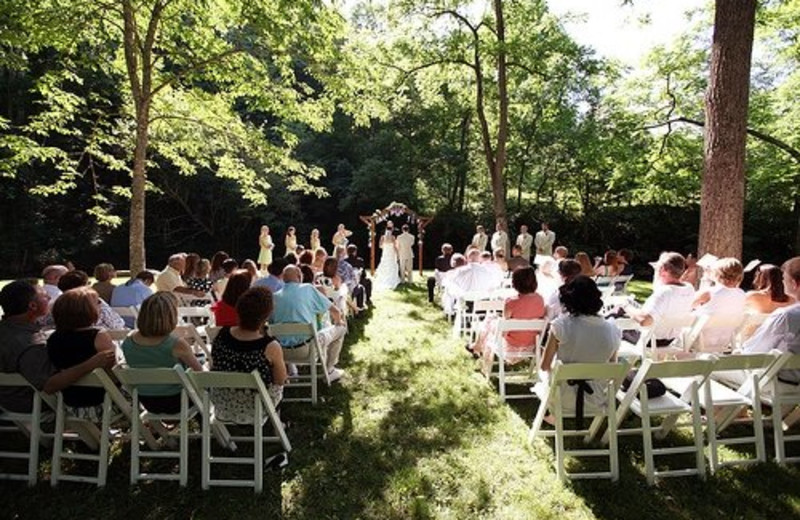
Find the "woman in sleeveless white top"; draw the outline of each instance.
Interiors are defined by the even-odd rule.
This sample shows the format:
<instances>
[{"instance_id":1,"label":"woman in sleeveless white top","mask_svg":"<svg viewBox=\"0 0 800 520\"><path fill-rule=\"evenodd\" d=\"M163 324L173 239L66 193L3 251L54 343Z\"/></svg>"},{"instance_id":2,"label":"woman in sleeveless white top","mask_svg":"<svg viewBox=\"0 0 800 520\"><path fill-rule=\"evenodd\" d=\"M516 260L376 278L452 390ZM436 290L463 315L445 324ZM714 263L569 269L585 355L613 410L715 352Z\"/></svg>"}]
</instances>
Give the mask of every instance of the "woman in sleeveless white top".
<instances>
[{"instance_id":1,"label":"woman in sleeveless white top","mask_svg":"<svg viewBox=\"0 0 800 520\"><path fill-rule=\"evenodd\" d=\"M387 233L381 238L380 245L382 252L381 259L377 269L373 285L376 290L393 290L400 283L399 266L396 244L396 240L390 229L387 229Z\"/></svg>"}]
</instances>

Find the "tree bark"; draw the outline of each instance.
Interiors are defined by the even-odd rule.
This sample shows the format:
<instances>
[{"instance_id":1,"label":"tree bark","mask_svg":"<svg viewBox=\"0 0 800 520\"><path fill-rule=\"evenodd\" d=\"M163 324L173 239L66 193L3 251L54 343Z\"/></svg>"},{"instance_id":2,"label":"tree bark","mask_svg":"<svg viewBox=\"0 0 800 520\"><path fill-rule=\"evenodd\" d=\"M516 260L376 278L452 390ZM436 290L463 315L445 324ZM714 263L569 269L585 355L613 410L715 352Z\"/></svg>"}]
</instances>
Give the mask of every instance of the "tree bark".
<instances>
[{"instance_id":1,"label":"tree bark","mask_svg":"<svg viewBox=\"0 0 800 520\"><path fill-rule=\"evenodd\" d=\"M709 86L706 95L706 116L703 181L702 185L700 226L698 250L700 254L710 253L719 256L729 256L741 258L745 191L745 156L748 104L751 60L755 18L756 0L716 0L714 31L711 58Z\"/></svg>"},{"instance_id":2,"label":"tree bark","mask_svg":"<svg viewBox=\"0 0 800 520\"><path fill-rule=\"evenodd\" d=\"M491 171L494 208L496 222L503 230L508 231L506 200L506 192L504 178L504 172L507 156L506 144L508 139L508 115L509 101L508 97L507 66L505 43L505 27L503 11L503 0L494 0L498 48L497 67L499 106L499 116L494 163Z\"/></svg>"}]
</instances>

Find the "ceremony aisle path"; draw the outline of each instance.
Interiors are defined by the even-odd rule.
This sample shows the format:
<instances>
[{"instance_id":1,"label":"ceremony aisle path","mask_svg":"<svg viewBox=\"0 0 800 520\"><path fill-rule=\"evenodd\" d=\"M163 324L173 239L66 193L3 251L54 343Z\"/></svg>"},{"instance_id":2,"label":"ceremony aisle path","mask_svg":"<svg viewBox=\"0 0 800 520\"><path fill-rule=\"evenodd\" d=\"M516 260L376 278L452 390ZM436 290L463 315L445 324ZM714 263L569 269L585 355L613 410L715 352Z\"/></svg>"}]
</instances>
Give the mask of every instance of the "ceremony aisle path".
<instances>
[{"instance_id":1,"label":"ceremony aisle path","mask_svg":"<svg viewBox=\"0 0 800 520\"><path fill-rule=\"evenodd\" d=\"M552 442L539 439L530 447L526 439L535 401L525 400L509 405L500 402L495 391L475 369L460 340L453 339L440 309L427 303L424 288L420 284L376 296L376 306L363 318L353 320L340 365L348 372L341 382L321 391L322 400L316 407L306 404L286 404L282 412L293 447L288 466L281 472L267 471L264 494L256 495L245 489L215 488L206 492L200 491L199 442L192 443L190 481L184 490L175 483L159 482L128 486L129 447L115 453L106 489L65 483L53 491L46 480L29 490L17 483L0 482L4 506L0 518L212 519L282 518L295 519L383 519L434 518L463 519L625 519L800 518L800 473L796 466L782 469L772 464L726 471L704 483L693 478L671 479L651 489L644 480L639 439L621 442L621 481L615 485L604 481L585 481L564 485L554 477Z\"/></svg>"}]
</instances>

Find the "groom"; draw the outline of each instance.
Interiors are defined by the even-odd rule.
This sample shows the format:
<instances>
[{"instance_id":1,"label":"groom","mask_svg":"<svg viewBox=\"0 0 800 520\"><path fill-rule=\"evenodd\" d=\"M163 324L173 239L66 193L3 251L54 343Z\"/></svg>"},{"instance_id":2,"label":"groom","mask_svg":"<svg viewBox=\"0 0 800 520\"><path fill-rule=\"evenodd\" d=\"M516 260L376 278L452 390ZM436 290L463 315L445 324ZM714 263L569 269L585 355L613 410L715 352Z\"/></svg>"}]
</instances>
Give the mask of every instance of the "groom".
<instances>
[{"instance_id":1,"label":"groom","mask_svg":"<svg viewBox=\"0 0 800 520\"><path fill-rule=\"evenodd\" d=\"M412 284L413 272L413 245L415 240L415 236L409 232L409 226L405 223L402 227L402 233L397 237L398 255L400 270L401 283L407 282Z\"/></svg>"}]
</instances>

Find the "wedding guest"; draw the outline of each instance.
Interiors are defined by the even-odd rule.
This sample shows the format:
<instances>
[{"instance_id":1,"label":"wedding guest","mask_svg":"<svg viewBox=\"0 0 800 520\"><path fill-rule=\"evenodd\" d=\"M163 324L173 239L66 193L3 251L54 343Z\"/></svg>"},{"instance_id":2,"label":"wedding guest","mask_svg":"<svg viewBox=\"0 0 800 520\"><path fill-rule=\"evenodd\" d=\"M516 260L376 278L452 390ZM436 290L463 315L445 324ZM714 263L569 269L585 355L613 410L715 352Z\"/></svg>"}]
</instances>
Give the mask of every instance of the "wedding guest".
<instances>
[{"instance_id":1,"label":"wedding guest","mask_svg":"<svg viewBox=\"0 0 800 520\"><path fill-rule=\"evenodd\" d=\"M56 329L47 340L47 352L53 366L60 370L66 370L79 365L91 359L99 353L115 353L116 347L108 333L99 329L95 325L99 318L99 295L86 285L63 292L53 305L52 314ZM102 415L101 405L106 391L102 388L68 387L62 390L65 403L79 417L95 420Z\"/></svg>"},{"instance_id":2,"label":"wedding guest","mask_svg":"<svg viewBox=\"0 0 800 520\"><path fill-rule=\"evenodd\" d=\"M697 290L702 276L702 269L697 264L697 259L694 254L690 253L686 256L686 269L684 273L681 277L681 281L689 284Z\"/></svg>"},{"instance_id":3,"label":"wedding guest","mask_svg":"<svg viewBox=\"0 0 800 520\"><path fill-rule=\"evenodd\" d=\"M200 255L196 253L188 253L185 257L185 264L184 269L182 273L182 279L187 283L190 278L194 277L197 269L197 265L201 259Z\"/></svg>"},{"instance_id":4,"label":"wedding guest","mask_svg":"<svg viewBox=\"0 0 800 520\"><path fill-rule=\"evenodd\" d=\"M59 290L57 286L60 278L69 271L65 265L49 265L42 270L43 285L44 289L50 298L51 305L60 295L62 291Z\"/></svg>"},{"instance_id":5,"label":"wedding guest","mask_svg":"<svg viewBox=\"0 0 800 520\"><path fill-rule=\"evenodd\" d=\"M323 267L324 263L328 256L326 250L320 247L314 251L314 259L312 263L311 262L311 267L315 274L321 272Z\"/></svg>"},{"instance_id":6,"label":"wedding guest","mask_svg":"<svg viewBox=\"0 0 800 520\"><path fill-rule=\"evenodd\" d=\"M100 297L107 303L110 303L112 297L113 291L116 286L112 282L113 278L117 275L113 265L109 263L101 263L96 266L94 270L94 276L97 281L92 285L92 289L96 291Z\"/></svg>"},{"instance_id":7,"label":"wedding guest","mask_svg":"<svg viewBox=\"0 0 800 520\"><path fill-rule=\"evenodd\" d=\"M355 269L358 274L359 281L357 282L363 287L367 305L372 305L371 294L372 296L372 280L367 275L366 265L364 259L358 256L358 247L354 244L349 244L347 247L347 256L345 260Z\"/></svg>"},{"instance_id":8,"label":"wedding guest","mask_svg":"<svg viewBox=\"0 0 800 520\"><path fill-rule=\"evenodd\" d=\"M631 263L633 259L633 254L630 249L622 248L618 252L617 260L621 267L620 275L624 276L633 275L633 268Z\"/></svg>"},{"instance_id":9,"label":"wedding guest","mask_svg":"<svg viewBox=\"0 0 800 520\"><path fill-rule=\"evenodd\" d=\"M194 272L190 273L186 281L188 287L195 290L210 296L212 298L203 298L191 301L189 305L196 306L205 306L216 300L216 296L213 292L214 285L210 278L211 262L207 259L200 259L197 264Z\"/></svg>"},{"instance_id":10,"label":"wedding guest","mask_svg":"<svg viewBox=\"0 0 800 520\"><path fill-rule=\"evenodd\" d=\"M618 265L617 258L617 252L613 250L607 250L604 254L601 262L598 256L595 268L595 275L603 277L614 277L620 274L622 268Z\"/></svg>"},{"instance_id":11,"label":"wedding guest","mask_svg":"<svg viewBox=\"0 0 800 520\"><path fill-rule=\"evenodd\" d=\"M524 258L523 253L523 248L518 244L513 246L512 251L512 258L507 261L508 271L512 272L519 268L524 267L530 267L530 262Z\"/></svg>"},{"instance_id":12,"label":"wedding guest","mask_svg":"<svg viewBox=\"0 0 800 520\"><path fill-rule=\"evenodd\" d=\"M752 312L769 314L779 308L785 307L796 303L794 297L786 293L783 281L783 274L780 268L771 264L763 264L758 268L753 285L754 289L746 294L745 306L748 311Z\"/></svg>"},{"instance_id":13,"label":"wedding guest","mask_svg":"<svg viewBox=\"0 0 800 520\"><path fill-rule=\"evenodd\" d=\"M185 270L185 261L186 255L182 253L178 253L170 256L167 266L156 276L155 283L157 291L164 291L190 295L199 298L203 297L204 293L187 287L181 275Z\"/></svg>"},{"instance_id":14,"label":"wedding guest","mask_svg":"<svg viewBox=\"0 0 800 520\"><path fill-rule=\"evenodd\" d=\"M138 308L145 299L154 293L151 288L154 282L154 275L149 271L144 270L138 273L124 284L115 287L110 304L113 307L134 307ZM133 328L135 324L135 320L132 316L123 317L126 328Z\"/></svg>"},{"instance_id":15,"label":"wedding guest","mask_svg":"<svg viewBox=\"0 0 800 520\"><path fill-rule=\"evenodd\" d=\"M433 304L434 301L434 293L435 287L442 285L442 279L445 273L451 269L451 260L454 250L452 245L448 243L444 243L441 247L441 252L442 254L435 259L435 268L433 276L428 277L427 281L428 297L428 301Z\"/></svg>"},{"instance_id":16,"label":"wedding guest","mask_svg":"<svg viewBox=\"0 0 800 520\"><path fill-rule=\"evenodd\" d=\"M209 278L214 284L219 280L225 276L225 272L223 268L223 263L230 257L227 253L223 251L218 251L212 256L211 263L211 270L209 274Z\"/></svg>"},{"instance_id":17,"label":"wedding guest","mask_svg":"<svg viewBox=\"0 0 800 520\"><path fill-rule=\"evenodd\" d=\"M743 290L739 288L743 275L743 267L739 260L732 258L720 258L714 264L713 268L714 286L697 294L693 303L696 315L707 315L712 322L703 327L700 338L702 349L709 351L720 351L729 345L738 327L744 319L745 304L746 296ZM713 318L721 316L729 317L736 326L719 326L713 324Z\"/></svg>"},{"instance_id":18,"label":"wedding guest","mask_svg":"<svg viewBox=\"0 0 800 520\"><path fill-rule=\"evenodd\" d=\"M222 295L224 292L230 277L239 267L238 261L232 258L228 258L222 262L223 277L215 282L214 291L217 295Z\"/></svg>"},{"instance_id":19,"label":"wedding guest","mask_svg":"<svg viewBox=\"0 0 800 520\"><path fill-rule=\"evenodd\" d=\"M98 306L98 318L94 326L110 330L121 329L126 327L125 321L104 300L100 299ZM63 275L59 280L59 289L64 292L77 288L87 287L89 282L88 276L85 272L78 270L74 270Z\"/></svg>"},{"instance_id":20,"label":"wedding guest","mask_svg":"<svg viewBox=\"0 0 800 520\"><path fill-rule=\"evenodd\" d=\"M585 276L591 277L595 277L595 271L592 265L589 257L587 253L580 251L575 256L575 260L580 264L581 268L581 274Z\"/></svg>"},{"instance_id":21,"label":"wedding guest","mask_svg":"<svg viewBox=\"0 0 800 520\"><path fill-rule=\"evenodd\" d=\"M213 304L211 309L215 317L215 322L217 326L232 326L238 324L239 319L236 310L236 304L239 298L246 290L250 288L251 280L251 274L247 271L242 269L234 271L229 279L221 299Z\"/></svg>"},{"instance_id":22,"label":"wedding guest","mask_svg":"<svg viewBox=\"0 0 800 520\"><path fill-rule=\"evenodd\" d=\"M556 261L560 261L568 258L568 248L564 246L559 246L554 249L554 252L553 257Z\"/></svg>"},{"instance_id":23,"label":"wedding guest","mask_svg":"<svg viewBox=\"0 0 800 520\"><path fill-rule=\"evenodd\" d=\"M256 281L259 277L259 272L257 267L254 261L250 259L247 259L242 262L241 267L249 272L251 276L251 280Z\"/></svg>"},{"instance_id":24,"label":"wedding guest","mask_svg":"<svg viewBox=\"0 0 800 520\"><path fill-rule=\"evenodd\" d=\"M251 285L254 287L267 287L273 294L283 288L284 284L282 277L283 270L289 263L284 256L284 258L276 258L267 269L267 276L258 279Z\"/></svg>"},{"instance_id":25,"label":"wedding guest","mask_svg":"<svg viewBox=\"0 0 800 520\"><path fill-rule=\"evenodd\" d=\"M125 338L121 346L127 365L133 368L171 368L177 363L196 371L201 372L203 368L188 343L183 339L171 334L178 325L178 301L175 295L169 292L158 292L147 298L142 304L138 316L137 330ZM139 388L139 398L141 403L149 412L171 414L179 412L181 407L181 385L146 385Z\"/></svg>"}]
</instances>

